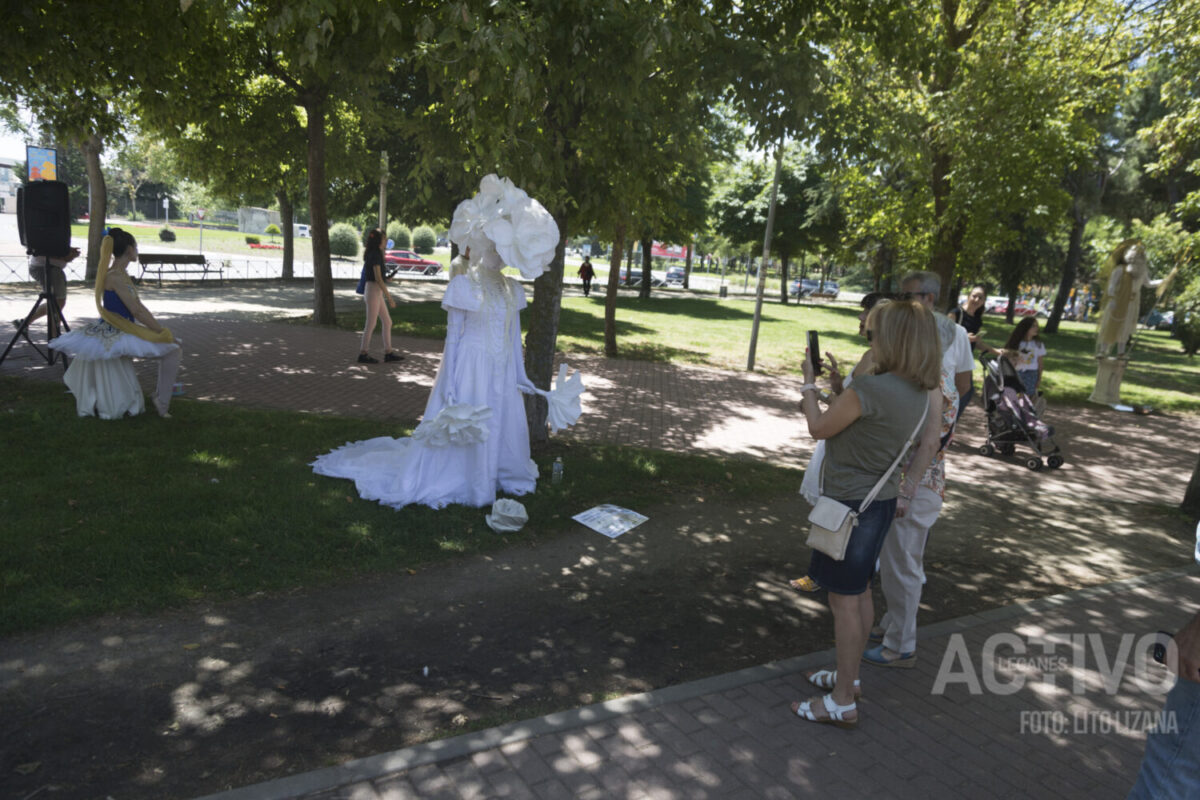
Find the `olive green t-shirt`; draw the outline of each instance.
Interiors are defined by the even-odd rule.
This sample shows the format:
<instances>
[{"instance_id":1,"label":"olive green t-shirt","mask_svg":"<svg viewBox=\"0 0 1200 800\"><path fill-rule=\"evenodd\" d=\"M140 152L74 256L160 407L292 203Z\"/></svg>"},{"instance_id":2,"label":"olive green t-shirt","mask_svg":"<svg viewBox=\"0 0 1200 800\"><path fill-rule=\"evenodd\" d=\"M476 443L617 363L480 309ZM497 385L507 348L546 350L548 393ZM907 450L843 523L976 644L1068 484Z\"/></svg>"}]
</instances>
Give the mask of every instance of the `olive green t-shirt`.
<instances>
[{"instance_id":1,"label":"olive green t-shirt","mask_svg":"<svg viewBox=\"0 0 1200 800\"><path fill-rule=\"evenodd\" d=\"M903 378L886 374L856 377L848 390L857 393L862 411L861 417L827 441L824 463L823 494L839 500L860 500L866 497L906 444L928 403L928 394ZM897 496L901 470L895 469L875 499L887 500Z\"/></svg>"}]
</instances>

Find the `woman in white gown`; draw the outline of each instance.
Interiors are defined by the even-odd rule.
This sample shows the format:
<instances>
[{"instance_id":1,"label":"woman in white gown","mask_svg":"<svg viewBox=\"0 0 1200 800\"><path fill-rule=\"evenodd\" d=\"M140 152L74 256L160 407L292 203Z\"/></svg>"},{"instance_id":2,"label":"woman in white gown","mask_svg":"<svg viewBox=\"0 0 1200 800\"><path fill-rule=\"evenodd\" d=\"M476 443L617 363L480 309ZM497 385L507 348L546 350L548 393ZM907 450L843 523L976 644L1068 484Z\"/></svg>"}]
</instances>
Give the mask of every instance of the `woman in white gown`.
<instances>
[{"instance_id":1,"label":"woman in white gown","mask_svg":"<svg viewBox=\"0 0 1200 800\"><path fill-rule=\"evenodd\" d=\"M546 210L505 179L485 178L479 195L459 205L450 234L467 256L456 259L442 304L449 317L443 359L422 420L411 438L380 437L348 444L318 458L312 465L317 474L354 480L360 496L398 509L413 502L439 509L453 502L478 507L491 504L500 492L519 496L534 491L539 471L530 457L528 426L522 392L546 395L551 403L551 427L560 428L577 420L582 385L577 374L564 383L561 370L559 389L549 394L536 388L524 374L519 315L527 304L521 283L500 273L506 261L526 274L540 274L549 263L558 241L558 228ZM515 244L516 235L524 237L520 247Z\"/></svg>"}]
</instances>

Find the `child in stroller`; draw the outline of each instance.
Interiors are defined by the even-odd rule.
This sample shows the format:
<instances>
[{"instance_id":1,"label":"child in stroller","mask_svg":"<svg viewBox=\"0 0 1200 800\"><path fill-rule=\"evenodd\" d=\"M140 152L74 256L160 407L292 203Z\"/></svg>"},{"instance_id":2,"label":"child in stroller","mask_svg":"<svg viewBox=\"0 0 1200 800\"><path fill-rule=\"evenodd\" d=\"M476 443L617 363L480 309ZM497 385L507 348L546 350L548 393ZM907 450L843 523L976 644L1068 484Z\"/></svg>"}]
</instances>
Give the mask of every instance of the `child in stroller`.
<instances>
[{"instance_id":1,"label":"child in stroller","mask_svg":"<svg viewBox=\"0 0 1200 800\"><path fill-rule=\"evenodd\" d=\"M1033 451L1024 464L1031 470L1040 470L1044 465L1053 468L1061 467L1064 461L1061 451L1053 439L1053 428L1040 419L1034 405L1012 363L1006 358L983 352L979 357L984 367L983 402L988 427L987 440L979 449L981 455L990 456L998 451L1004 455L1013 455L1017 445L1028 445Z\"/></svg>"}]
</instances>

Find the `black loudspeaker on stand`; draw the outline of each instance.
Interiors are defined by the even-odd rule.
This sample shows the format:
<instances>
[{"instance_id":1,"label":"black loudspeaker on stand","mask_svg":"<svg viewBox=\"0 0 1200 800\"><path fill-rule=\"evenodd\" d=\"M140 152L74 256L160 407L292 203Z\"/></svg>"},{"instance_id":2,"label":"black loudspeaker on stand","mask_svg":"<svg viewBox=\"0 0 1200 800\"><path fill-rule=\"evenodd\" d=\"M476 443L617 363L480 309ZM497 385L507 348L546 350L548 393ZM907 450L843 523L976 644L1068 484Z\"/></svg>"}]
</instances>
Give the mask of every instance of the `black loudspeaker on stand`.
<instances>
[{"instance_id":1,"label":"black loudspeaker on stand","mask_svg":"<svg viewBox=\"0 0 1200 800\"><path fill-rule=\"evenodd\" d=\"M20 241L30 256L42 259L44 264L41 290L33 307L18 327L0 358L1 364L19 339L23 338L51 365L59 356L66 367L67 357L48 347L44 350L32 341L29 335L30 327L43 303L46 303L47 342L70 329L52 292L52 259L63 265L73 257L70 242L70 211L67 184L57 181L36 181L18 188L17 201L18 229Z\"/></svg>"}]
</instances>

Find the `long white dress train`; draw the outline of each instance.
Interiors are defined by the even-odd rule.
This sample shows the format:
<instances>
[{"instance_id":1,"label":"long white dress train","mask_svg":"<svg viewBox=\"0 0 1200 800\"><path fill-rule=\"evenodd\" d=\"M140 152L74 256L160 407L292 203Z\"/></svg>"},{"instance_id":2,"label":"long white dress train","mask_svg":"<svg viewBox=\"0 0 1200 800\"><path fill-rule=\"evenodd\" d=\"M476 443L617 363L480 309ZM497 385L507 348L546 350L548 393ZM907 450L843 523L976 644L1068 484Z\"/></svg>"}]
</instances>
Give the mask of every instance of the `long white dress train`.
<instances>
[{"instance_id":1,"label":"long white dress train","mask_svg":"<svg viewBox=\"0 0 1200 800\"><path fill-rule=\"evenodd\" d=\"M535 391L523 368L519 314L527 305L523 286L495 270L473 265L466 273L454 276L448 284L442 305L448 314L448 329L442 362L421 423L411 438L380 437L348 444L318 458L312 465L317 474L354 480L360 496L397 509L414 502L439 509L453 502L476 507L493 504L498 492L521 496L534 490L539 471L530 456L526 411L521 393Z\"/></svg>"}]
</instances>

